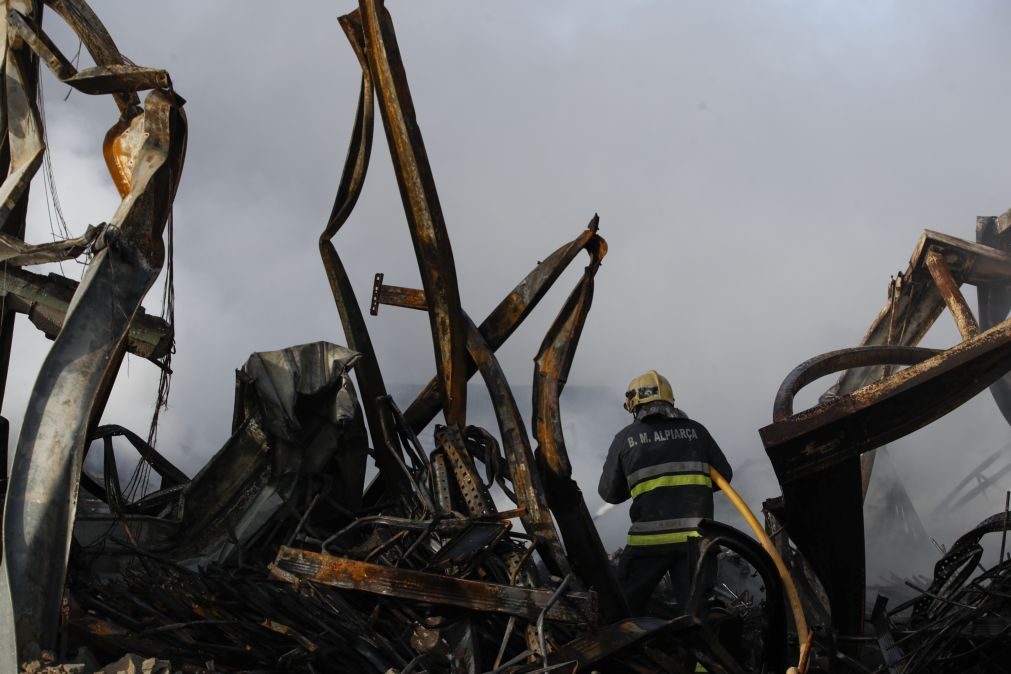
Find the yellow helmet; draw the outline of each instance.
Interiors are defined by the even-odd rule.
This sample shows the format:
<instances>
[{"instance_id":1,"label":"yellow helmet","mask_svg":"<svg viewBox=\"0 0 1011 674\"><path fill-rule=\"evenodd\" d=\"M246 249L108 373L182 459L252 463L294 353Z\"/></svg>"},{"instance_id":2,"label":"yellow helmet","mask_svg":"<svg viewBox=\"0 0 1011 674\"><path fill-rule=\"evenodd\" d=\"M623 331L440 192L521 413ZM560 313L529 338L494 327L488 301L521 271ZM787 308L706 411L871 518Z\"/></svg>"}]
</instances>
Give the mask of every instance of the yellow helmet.
<instances>
[{"instance_id":1,"label":"yellow helmet","mask_svg":"<svg viewBox=\"0 0 1011 674\"><path fill-rule=\"evenodd\" d=\"M664 401L674 405L674 395L669 381L654 370L650 371L634 379L629 383L625 395L626 399L624 406L627 411L634 412L638 406L655 401Z\"/></svg>"}]
</instances>

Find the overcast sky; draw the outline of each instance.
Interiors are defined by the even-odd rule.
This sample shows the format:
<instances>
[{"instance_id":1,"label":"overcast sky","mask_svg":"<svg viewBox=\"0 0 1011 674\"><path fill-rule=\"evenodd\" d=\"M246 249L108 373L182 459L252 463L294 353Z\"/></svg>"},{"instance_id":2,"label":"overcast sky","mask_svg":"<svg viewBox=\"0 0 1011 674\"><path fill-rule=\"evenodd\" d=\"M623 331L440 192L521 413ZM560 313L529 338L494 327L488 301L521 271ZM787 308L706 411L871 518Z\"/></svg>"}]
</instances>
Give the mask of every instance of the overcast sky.
<instances>
[{"instance_id":1,"label":"overcast sky","mask_svg":"<svg viewBox=\"0 0 1011 674\"><path fill-rule=\"evenodd\" d=\"M707 425L735 464L756 460L740 478L754 507L777 490L756 430L770 422L773 397L783 377L798 363L818 353L857 344L885 300L888 277L904 267L924 227L973 240L975 215L996 215L1011 207L1010 45L1005 35L1011 9L1007 2L646 2L490 2L389 0L395 26L455 254L464 307L482 318L536 262L580 232L596 211L609 248L569 384L610 389L564 412L577 471L592 510L602 453L627 417L620 407L626 381L652 367L670 377L680 406ZM176 203L177 352L170 410L163 417L159 446L192 475L224 441L230 429L234 371L251 353L322 339L344 341L315 244L331 207L353 120L359 81L358 63L335 21L353 2L96 2L92 5L132 61L167 69L186 103L190 134L185 170ZM101 139L117 115L111 99L72 94L47 73L43 78L52 163L63 208L74 234L111 217L119 200L101 160ZM375 271L397 286L421 284L380 124L368 177L358 208L336 241L365 307ZM893 462L924 514L969 470L969 457L986 456L1011 439L988 393L938 423L892 446ZM426 317L422 313L387 307L368 321L387 381L411 390L435 371ZM528 386L536 348L582 266L581 260L499 354L510 381ZM158 374L150 364L132 357L122 371L104 420L146 430ZM13 445L30 388L49 344L23 319L18 326L4 415L13 419ZM35 181L28 238L51 239L41 180ZM996 491L960 514L966 527L1004 505ZM949 316L943 314L926 345L947 347L959 339ZM53 13L43 24L69 57L78 44ZM617 510L606 518L608 546L619 545L626 515ZM152 291L145 306L157 314L160 292ZM812 385L809 404L831 381ZM79 276L80 265L63 263L66 273Z\"/></svg>"}]
</instances>

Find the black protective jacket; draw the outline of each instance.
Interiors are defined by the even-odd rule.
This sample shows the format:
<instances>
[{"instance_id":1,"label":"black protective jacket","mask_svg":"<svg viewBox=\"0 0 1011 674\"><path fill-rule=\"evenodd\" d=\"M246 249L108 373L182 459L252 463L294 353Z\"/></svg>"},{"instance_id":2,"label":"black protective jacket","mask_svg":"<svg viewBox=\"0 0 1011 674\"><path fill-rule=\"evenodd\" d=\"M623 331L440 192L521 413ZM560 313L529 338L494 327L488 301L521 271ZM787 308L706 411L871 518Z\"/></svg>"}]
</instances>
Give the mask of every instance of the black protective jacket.
<instances>
[{"instance_id":1,"label":"black protective jacket","mask_svg":"<svg viewBox=\"0 0 1011 674\"><path fill-rule=\"evenodd\" d=\"M696 529L699 518L713 518L713 486L709 471L710 465L729 481L732 477L732 469L720 448L703 425L686 417L672 418L659 413L637 420L619 432L610 446L598 487L599 494L605 501L615 504L633 498L627 551L662 553L669 551L671 544L683 543L687 537L698 535Z\"/></svg>"}]
</instances>

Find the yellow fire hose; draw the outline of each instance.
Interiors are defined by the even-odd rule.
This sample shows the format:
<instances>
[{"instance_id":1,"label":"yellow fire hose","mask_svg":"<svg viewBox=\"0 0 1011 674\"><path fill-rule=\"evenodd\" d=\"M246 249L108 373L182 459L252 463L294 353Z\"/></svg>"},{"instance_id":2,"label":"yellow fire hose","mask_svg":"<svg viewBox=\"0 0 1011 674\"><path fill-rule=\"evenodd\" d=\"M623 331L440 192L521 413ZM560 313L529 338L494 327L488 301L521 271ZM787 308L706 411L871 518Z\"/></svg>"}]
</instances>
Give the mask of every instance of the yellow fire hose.
<instances>
[{"instance_id":1,"label":"yellow fire hose","mask_svg":"<svg viewBox=\"0 0 1011 674\"><path fill-rule=\"evenodd\" d=\"M782 580L793 614L800 646L797 666L788 668L787 674L804 674L812 643L812 635L807 624L798 593L786 565L756 517L746 503L715 468L710 467L710 474L713 481L726 495L748 523L763 547L772 559Z\"/></svg>"}]
</instances>

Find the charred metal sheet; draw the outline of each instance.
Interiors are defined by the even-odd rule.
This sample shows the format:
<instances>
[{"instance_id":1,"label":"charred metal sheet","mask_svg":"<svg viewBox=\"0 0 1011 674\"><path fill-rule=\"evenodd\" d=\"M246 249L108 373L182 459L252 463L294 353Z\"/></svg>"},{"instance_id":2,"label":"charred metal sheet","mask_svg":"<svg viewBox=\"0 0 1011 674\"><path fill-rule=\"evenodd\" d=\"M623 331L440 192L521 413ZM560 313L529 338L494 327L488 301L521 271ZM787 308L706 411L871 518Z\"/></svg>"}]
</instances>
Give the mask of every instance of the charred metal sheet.
<instances>
[{"instance_id":1,"label":"charred metal sheet","mask_svg":"<svg viewBox=\"0 0 1011 674\"><path fill-rule=\"evenodd\" d=\"M296 578L326 585L431 603L460 607L478 611L500 613L536 620L554 592L474 581L405 569L395 569L345 558L334 557L313 552L281 547L272 571L277 578L290 583ZM555 603L547 611L548 619L569 623L594 623L596 611L594 594L573 592L564 595L564 601Z\"/></svg>"},{"instance_id":2,"label":"charred metal sheet","mask_svg":"<svg viewBox=\"0 0 1011 674\"><path fill-rule=\"evenodd\" d=\"M120 189L124 201L94 247L97 253L72 301L62 330L43 365L28 407L14 459L4 517L4 574L19 581L10 588L19 652L26 658L54 644L85 440L100 414L125 351L126 335L143 298L159 272L165 256L161 237L182 168L187 127L178 100L172 93L157 89L148 94L143 111L132 110L145 134L143 141L127 149L130 162L135 167L126 190ZM41 126L26 72L30 63L9 44L6 63L7 121L19 141L11 144L11 169L0 189L0 220L6 221L19 202L42 158ZM39 25L31 7L13 6L25 19L20 28ZM50 50L51 42L39 39L22 43Z\"/></svg>"},{"instance_id":3,"label":"charred metal sheet","mask_svg":"<svg viewBox=\"0 0 1011 674\"><path fill-rule=\"evenodd\" d=\"M358 405L348 375L358 357L355 353L334 344L314 343L273 352L253 354L241 370L237 371L236 417L232 437L187 486L182 495L183 505L179 536L170 557L193 567L211 560L222 562L248 544L303 487L308 476L329 473L336 483L335 498L347 507L358 507L361 495L351 490L361 485L366 457L360 418ZM339 460L342 470L334 471L330 463Z\"/></svg>"},{"instance_id":4,"label":"charred metal sheet","mask_svg":"<svg viewBox=\"0 0 1011 674\"><path fill-rule=\"evenodd\" d=\"M55 636L61 588L69 547L84 440L102 408L124 351L126 334L146 292L154 282L164 258L161 236L179 176L185 143L185 120L170 95L155 90L147 98L144 119L148 136L139 152L132 190L101 239L102 246L87 271L61 331L43 365L25 417L11 475L4 528L5 544L4 566L8 576L20 578L12 592L21 648L51 648Z\"/></svg>"},{"instance_id":5,"label":"charred metal sheet","mask_svg":"<svg viewBox=\"0 0 1011 674\"><path fill-rule=\"evenodd\" d=\"M78 287L78 282L53 274L45 276L14 267L0 268L0 295L8 311L24 314L48 339L55 339L61 330L71 301ZM173 327L160 317L148 315L141 306L128 330L126 348L129 353L152 360L161 359L169 353L172 347L174 332Z\"/></svg>"},{"instance_id":6,"label":"charred metal sheet","mask_svg":"<svg viewBox=\"0 0 1011 674\"><path fill-rule=\"evenodd\" d=\"M134 92L158 88L170 88L172 84L167 72L163 70L122 64L90 68L78 72L63 81L83 93L94 95Z\"/></svg>"},{"instance_id":7,"label":"charred metal sheet","mask_svg":"<svg viewBox=\"0 0 1011 674\"><path fill-rule=\"evenodd\" d=\"M291 535L281 528L289 517L298 520L298 526L315 526L319 520L334 516L332 510L359 507L361 498L348 485L360 484L365 462L365 434L348 373L358 355L334 344L316 343L274 352L254 354L237 374L237 410L243 415L233 435L192 481L133 433L118 426L101 426L90 439L105 442L106 454L104 487L82 474L82 485L109 508L79 507L79 520L75 530L79 561L92 569L123 572L121 561L133 545L190 567L241 560L249 564L258 556L253 542L268 546ZM128 503L121 494L110 440L123 435L161 478L161 489ZM316 505L324 497L330 505ZM295 510L308 501L305 511Z\"/></svg>"},{"instance_id":8,"label":"charred metal sheet","mask_svg":"<svg viewBox=\"0 0 1011 674\"><path fill-rule=\"evenodd\" d=\"M0 261L12 266L26 266L73 259L84 253L94 242L103 231L103 227L97 227L89 226L83 236L50 243L31 245L9 235L0 234Z\"/></svg>"}]
</instances>

